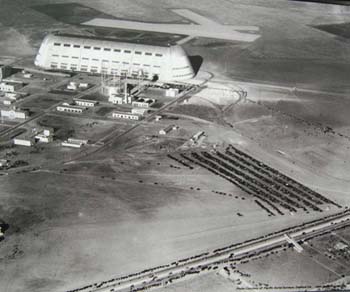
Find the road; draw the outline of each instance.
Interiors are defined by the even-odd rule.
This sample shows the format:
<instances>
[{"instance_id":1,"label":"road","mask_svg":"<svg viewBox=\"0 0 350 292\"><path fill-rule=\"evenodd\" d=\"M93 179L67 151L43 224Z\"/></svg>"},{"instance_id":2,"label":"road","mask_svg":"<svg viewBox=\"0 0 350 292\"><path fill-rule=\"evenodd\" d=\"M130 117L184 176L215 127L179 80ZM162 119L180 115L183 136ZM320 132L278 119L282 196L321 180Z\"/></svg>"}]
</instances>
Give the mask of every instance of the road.
<instances>
[{"instance_id":1,"label":"road","mask_svg":"<svg viewBox=\"0 0 350 292\"><path fill-rule=\"evenodd\" d=\"M175 280L191 275L202 273L212 269L218 268L218 266L250 258L264 252L279 248L287 244L285 234L299 242L316 236L345 226L350 225L350 212L347 211L325 218L316 222L313 222L296 227L287 231L282 231L268 237L262 238L244 244L224 248L213 251L202 256L195 257L191 260L180 260L164 266L137 273L136 274L97 283L78 289L70 291L95 292L111 292L138 291L168 284Z\"/></svg>"}]
</instances>

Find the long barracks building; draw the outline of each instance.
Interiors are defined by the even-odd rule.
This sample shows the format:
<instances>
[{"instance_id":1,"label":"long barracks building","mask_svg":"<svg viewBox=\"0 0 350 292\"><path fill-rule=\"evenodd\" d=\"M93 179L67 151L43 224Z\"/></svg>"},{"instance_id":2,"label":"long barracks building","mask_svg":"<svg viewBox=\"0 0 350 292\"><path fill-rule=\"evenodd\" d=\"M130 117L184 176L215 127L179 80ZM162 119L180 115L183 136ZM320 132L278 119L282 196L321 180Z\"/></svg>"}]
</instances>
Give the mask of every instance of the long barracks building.
<instances>
[{"instance_id":1,"label":"long barracks building","mask_svg":"<svg viewBox=\"0 0 350 292\"><path fill-rule=\"evenodd\" d=\"M169 46L164 46L146 45L137 43L119 42L109 39L95 38L84 36L61 34L49 34L43 41L35 60L35 65L47 70L55 70L84 72L104 74L134 76L143 76L149 79L157 78L162 81L168 81L185 80L194 77L194 72L186 52L179 45Z\"/></svg>"}]
</instances>

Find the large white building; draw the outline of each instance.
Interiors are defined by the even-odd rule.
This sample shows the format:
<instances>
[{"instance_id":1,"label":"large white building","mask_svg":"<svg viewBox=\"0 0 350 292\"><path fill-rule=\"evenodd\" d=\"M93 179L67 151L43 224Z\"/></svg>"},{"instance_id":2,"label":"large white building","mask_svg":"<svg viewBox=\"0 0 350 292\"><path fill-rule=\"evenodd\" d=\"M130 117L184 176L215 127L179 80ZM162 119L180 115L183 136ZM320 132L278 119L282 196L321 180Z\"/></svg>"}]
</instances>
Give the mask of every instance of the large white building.
<instances>
[{"instance_id":1,"label":"large white building","mask_svg":"<svg viewBox=\"0 0 350 292\"><path fill-rule=\"evenodd\" d=\"M148 79L158 79L164 81L168 81L185 80L194 77L194 72L188 57L186 53L181 46L177 45L171 46L162 46L148 45L136 43L119 42L109 39L63 34L49 34L43 41L35 60L35 65L48 70L52 70L75 71L104 74L134 76L142 76Z\"/></svg>"}]
</instances>

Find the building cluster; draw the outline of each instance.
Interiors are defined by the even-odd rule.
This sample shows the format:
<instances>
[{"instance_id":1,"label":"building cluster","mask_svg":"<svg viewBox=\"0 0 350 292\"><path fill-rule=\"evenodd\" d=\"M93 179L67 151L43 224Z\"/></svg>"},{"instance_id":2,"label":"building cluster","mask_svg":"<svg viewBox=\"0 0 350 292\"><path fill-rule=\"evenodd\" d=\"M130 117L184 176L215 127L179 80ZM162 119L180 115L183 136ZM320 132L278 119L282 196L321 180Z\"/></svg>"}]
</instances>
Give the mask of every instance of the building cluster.
<instances>
[{"instance_id":1,"label":"building cluster","mask_svg":"<svg viewBox=\"0 0 350 292\"><path fill-rule=\"evenodd\" d=\"M80 90L84 90L88 88L89 86L89 84L84 82L85 83L78 83L74 81L70 81L67 85L67 90L75 91Z\"/></svg>"},{"instance_id":2,"label":"building cluster","mask_svg":"<svg viewBox=\"0 0 350 292\"><path fill-rule=\"evenodd\" d=\"M19 81L7 80L3 80L0 84L0 91L5 98L3 101L4 106L5 105L10 105L17 101L17 100L22 98L28 95L27 93L19 91L19 90L23 88L24 86L23 82Z\"/></svg>"},{"instance_id":3,"label":"building cluster","mask_svg":"<svg viewBox=\"0 0 350 292\"><path fill-rule=\"evenodd\" d=\"M44 128L36 128L32 129L31 133L25 133L14 138L13 142L15 145L31 147L32 146L36 143L49 143L53 141L54 129L50 127L46 127Z\"/></svg>"},{"instance_id":4,"label":"building cluster","mask_svg":"<svg viewBox=\"0 0 350 292\"><path fill-rule=\"evenodd\" d=\"M118 82L114 79L105 81L103 78L102 83L102 94L108 96L108 101L114 104L131 104L136 98L137 94L139 94L143 89L144 85L142 84L135 85L130 83L125 79L123 80L119 79Z\"/></svg>"}]
</instances>

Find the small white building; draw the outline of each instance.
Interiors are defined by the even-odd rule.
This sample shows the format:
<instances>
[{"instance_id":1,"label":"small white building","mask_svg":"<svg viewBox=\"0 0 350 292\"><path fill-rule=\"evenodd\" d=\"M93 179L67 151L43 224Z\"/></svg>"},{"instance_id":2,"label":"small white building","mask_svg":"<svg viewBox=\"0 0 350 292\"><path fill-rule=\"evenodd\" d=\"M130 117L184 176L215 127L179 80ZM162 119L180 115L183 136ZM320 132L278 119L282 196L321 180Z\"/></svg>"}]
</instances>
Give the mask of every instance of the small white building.
<instances>
[{"instance_id":1,"label":"small white building","mask_svg":"<svg viewBox=\"0 0 350 292\"><path fill-rule=\"evenodd\" d=\"M25 111L13 109L8 109L10 110L3 109L0 113L1 113L1 117L3 117L11 119L25 119L29 116L28 111Z\"/></svg>"},{"instance_id":2,"label":"small white building","mask_svg":"<svg viewBox=\"0 0 350 292\"><path fill-rule=\"evenodd\" d=\"M93 107L98 104L98 101L92 100L76 99L74 99L75 104L79 106L86 107Z\"/></svg>"},{"instance_id":3,"label":"small white building","mask_svg":"<svg viewBox=\"0 0 350 292\"><path fill-rule=\"evenodd\" d=\"M121 112L115 111L116 112L112 112L112 117L115 118L122 119L137 120L141 120L142 116L139 114L125 112Z\"/></svg>"},{"instance_id":4,"label":"small white building","mask_svg":"<svg viewBox=\"0 0 350 292\"><path fill-rule=\"evenodd\" d=\"M45 143L49 143L53 141L53 137L52 136L48 136L41 133L39 135L38 133L35 137L35 140L38 142Z\"/></svg>"},{"instance_id":5,"label":"small white building","mask_svg":"<svg viewBox=\"0 0 350 292\"><path fill-rule=\"evenodd\" d=\"M8 160L4 159L0 159L0 167L4 167L8 166L9 162Z\"/></svg>"},{"instance_id":6,"label":"small white building","mask_svg":"<svg viewBox=\"0 0 350 292\"><path fill-rule=\"evenodd\" d=\"M78 89L78 86L76 82L71 81L67 86L68 91L69 90L73 90L74 91Z\"/></svg>"},{"instance_id":7,"label":"small white building","mask_svg":"<svg viewBox=\"0 0 350 292\"><path fill-rule=\"evenodd\" d=\"M165 135L172 131L174 127L174 125L170 125L165 128L160 130L159 133L161 135Z\"/></svg>"},{"instance_id":8,"label":"small white building","mask_svg":"<svg viewBox=\"0 0 350 292\"><path fill-rule=\"evenodd\" d=\"M175 88L170 88L166 90L165 93L166 97L176 97L179 93L179 89Z\"/></svg>"},{"instance_id":9,"label":"small white building","mask_svg":"<svg viewBox=\"0 0 350 292\"><path fill-rule=\"evenodd\" d=\"M34 139L32 137L20 136L15 138L14 137L13 141L15 145L24 146L30 147L33 146L34 142Z\"/></svg>"},{"instance_id":10,"label":"small white building","mask_svg":"<svg viewBox=\"0 0 350 292\"><path fill-rule=\"evenodd\" d=\"M22 96L18 93L12 92L5 92L5 97L10 99L12 100L16 100L20 98Z\"/></svg>"},{"instance_id":11,"label":"small white building","mask_svg":"<svg viewBox=\"0 0 350 292\"><path fill-rule=\"evenodd\" d=\"M24 78L29 79L33 77L33 74L31 73L24 73L23 76Z\"/></svg>"},{"instance_id":12,"label":"small white building","mask_svg":"<svg viewBox=\"0 0 350 292\"><path fill-rule=\"evenodd\" d=\"M142 115L142 116L146 114L148 111L148 109L146 108L132 108L131 113L134 114Z\"/></svg>"},{"instance_id":13,"label":"small white building","mask_svg":"<svg viewBox=\"0 0 350 292\"><path fill-rule=\"evenodd\" d=\"M5 99L4 101L3 99L3 104L6 105L10 105L14 103L15 101L16 100L9 99Z\"/></svg>"},{"instance_id":14,"label":"small white building","mask_svg":"<svg viewBox=\"0 0 350 292\"><path fill-rule=\"evenodd\" d=\"M54 133L54 129L50 127L45 127L43 130L43 135L48 136L52 136Z\"/></svg>"},{"instance_id":15,"label":"small white building","mask_svg":"<svg viewBox=\"0 0 350 292\"><path fill-rule=\"evenodd\" d=\"M139 99L132 102L132 106L135 107L139 107L148 108L152 106L156 101L155 99L145 98L139 98Z\"/></svg>"},{"instance_id":16,"label":"small white building","mask_svg":"<svg viewBox=\"0 0 350 292\"><path fill-rule=\"evenodd\" d=\"M86 108L81 106L72 105L65 103L56 107L56 110L61 112L65 112L79 114L83 113L84 110L86 110Z\"/></svg>"},{"instance_id":17,"label":"small white building","mask_svg":"<svg viewBox=\"0 0 350 292\"><path fill-rule=\"evenodd\" d=\"M200 131L198 132L194 135L193 135L191 139L193 142L197 142L201 137L205 135L205 132L204 131Z\"/></svg>"},{"instance_id":18,"label":"small white building","mask_svg":"<svg viewBox=\"0 0 350 292\"><path fill-rule=\"evenodd\" d=\"M111 96L110 94L108 101L114 104L123 104L125 99L123 96L116 95L112 94Z\"/></svg>"},{"instance_id":19,"label":"small white building","mask_svg":"<svg viewBox=\"0 0 350 292\"><path fill-rule=\"evenodd\" d=\"M8 81L4 81L0 83L0 91L7 92L15 92L23 87L23 83L21 82Z\"/></svg>"},{"instance_id":20,"label":"small white building","mask_svg":"<svg viewBox=\"0 0 350 292\"><path fill-rule=\"evenodd\" d=\"M68 138L67 140L62 142L61 145L67 147L77 148L81 148L82 146L87 144L88 142L88 140L82 139L72 138Z\"/></svg>"},{"instance_id":21,"label":"small white building","mask_svg":"<svg viewBox=\"0 0 350 292\"><path fill-rule=\"evenodd\" d=\"M89 84L90 83L80 83L79 86L79 88L85 89L88 88Z\"/></svg>"}]
</instances>

